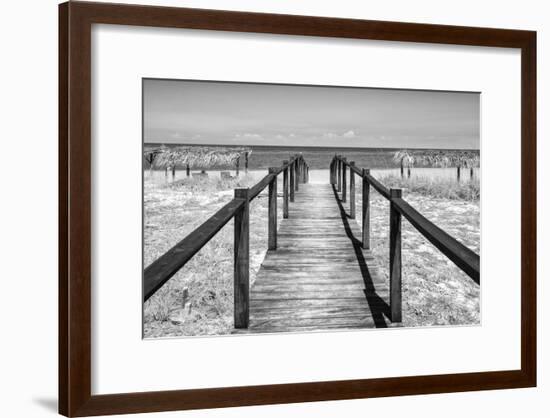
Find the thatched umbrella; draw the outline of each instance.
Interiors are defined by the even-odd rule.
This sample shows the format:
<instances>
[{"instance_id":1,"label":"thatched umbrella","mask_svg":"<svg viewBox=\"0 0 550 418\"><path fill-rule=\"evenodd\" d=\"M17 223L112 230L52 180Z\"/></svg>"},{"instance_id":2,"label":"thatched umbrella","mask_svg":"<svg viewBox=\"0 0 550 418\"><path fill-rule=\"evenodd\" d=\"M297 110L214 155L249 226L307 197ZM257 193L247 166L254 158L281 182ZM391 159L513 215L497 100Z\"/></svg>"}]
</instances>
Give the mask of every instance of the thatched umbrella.
<instances>
[{"instance_id":1,"label":"thatched umbrella","mask_svg":"<svg viewBox=\"0 0 550 418\"><path fill-rule=\"evenodd\" d=\"M472 151L461 151L457 153L457 178L460 179L460 169L461 167L470 169L470 179L473 179L474 172L474 168L480 166L480 157L478 152Z\"/></svg>"},{"instance_id":2,"label":"thatched umbrella","mask_svg":"<svg viewBox=\"0 0 550 418\"><path fill-rule=\"evenodd\" d=\"M238 174L238 162L240 158L240 154L244 152L251 153L250 149L241 147L237 148L221 147L193 146L180 146L167 149L155 158L154 165L162 168L171 167L173 176L175 175L175 170L176 166L186 166L189 177L190 167L203 168L203 169L215 166L226 166L236 164Z\"/></svg>"},{"instance_id":3,"label":"thatched umbrella","mask_svg":"<svg viewBox=\"0 0 550 418\"><path fill-rule=\"evenodd\" d=\"M148 146L144 147L143 154L145 160L149 165L149 171L151 172L153 168L154 163L157 157L165 151L166 147L167 146L161 145L160 147L156 146Z\"/></svg>"},{"instance_id":4,"label":"thatched umbrella","mask_svg":"<svg viewBox=\"0 0 550 418\"><path fill-rule=\"evenodd\" d=\"M400 163L401 175L402 179L404 176L404 167L407 167L408 171L408 176L410 179L410 171L415 162L415 157L411 151L405 150L399 150L394 154L393 159L396 162Z\"/></svg>"}]
</instances>

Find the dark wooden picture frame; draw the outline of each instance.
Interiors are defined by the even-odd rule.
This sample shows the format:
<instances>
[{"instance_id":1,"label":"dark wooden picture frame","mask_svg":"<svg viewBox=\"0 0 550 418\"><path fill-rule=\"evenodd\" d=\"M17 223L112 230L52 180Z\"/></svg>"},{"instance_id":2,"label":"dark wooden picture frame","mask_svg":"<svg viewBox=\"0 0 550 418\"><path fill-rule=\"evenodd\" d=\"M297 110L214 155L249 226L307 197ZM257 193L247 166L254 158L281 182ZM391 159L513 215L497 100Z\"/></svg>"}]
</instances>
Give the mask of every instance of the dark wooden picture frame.
<instances>
[{"instance_id":1,"label":"dark wooden picture frame","mask_svg":"<svg viewBox=\"0 0 550 418\"><path fill-rule=\"evenodd\" d=\"M497 389L531 387L536 386L536 32L511 30L314 17L98 3L70 2L59 5L59 413L68 416L83 416L302 402ZM288 384L98 395L91 394L91 78L91 24L110 24L279 34L511 48L521 49L521 368L517 370Z\"/></svg>"}]
</instances>

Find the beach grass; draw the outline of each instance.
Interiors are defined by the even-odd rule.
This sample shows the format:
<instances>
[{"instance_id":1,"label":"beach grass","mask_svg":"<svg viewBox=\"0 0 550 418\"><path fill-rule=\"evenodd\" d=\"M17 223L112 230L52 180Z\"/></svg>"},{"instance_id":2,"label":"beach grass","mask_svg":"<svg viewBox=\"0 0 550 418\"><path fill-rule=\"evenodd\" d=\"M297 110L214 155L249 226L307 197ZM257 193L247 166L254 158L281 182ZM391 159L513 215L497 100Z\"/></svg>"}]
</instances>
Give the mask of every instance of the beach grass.
<instances>
[{"instance_id":1,"label":"beach grass","mask_svg":"<svg viewBox=\"0 0 550 418\"><path fill-rule=\"evenodd\" d=\"M431 197L452 200L478 201L480 198L480 183L478 178L470 180L458 181L454 178L429 177L429 176L424 177L416 176L409 178L403 178L394 174L376 176L378 180L388 187L397 188L401 188L409 192Z\"/></svg>"},{"instance_id":2,"label":"beach grass","mask_svg":"<svg viewBox=\"0 0 550 418\"><path fill-rule=\"evenodd\" d=\"M233 222L229 221L187 264L144 304L144 338L196 335L229 334L233 328ZM257 177L242 175L238 178L221 179L217 176L202 178L189 178L166 184L145 183L144 222L144 263L146 267L205 221L219 209L233 198L234 188L250 187L257 182ZM252 284L267 250L267 195L264 191L250 204L250 279ZM280 212L282 203L278 198Z\"/></svg>"}]
</instances>

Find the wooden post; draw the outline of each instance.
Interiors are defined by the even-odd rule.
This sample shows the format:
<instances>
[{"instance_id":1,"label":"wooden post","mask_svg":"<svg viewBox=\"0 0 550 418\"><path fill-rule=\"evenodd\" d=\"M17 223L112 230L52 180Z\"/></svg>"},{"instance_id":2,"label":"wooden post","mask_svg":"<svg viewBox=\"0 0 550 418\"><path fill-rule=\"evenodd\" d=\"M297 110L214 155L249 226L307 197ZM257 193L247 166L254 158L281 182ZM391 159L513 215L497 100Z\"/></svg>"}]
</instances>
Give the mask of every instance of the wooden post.
<instances>
[{"instance_id":1,"label":"wooden post","mask_svg":"<svg viewBox=\"0 0 550 418\"><path fill-rule=\"evenodd\" d=\"M300 190L300 157L296 157L296 174L295 172L296 176L294 178L294 184L296 187L296 191Z\"/></svg>"},{"instance_id":2,"label":"wooden post","mask_svg":"<svg viewBox=\"0 0 550 418\"><path fill-rule=\"evenodd\" d=\"M291 165L290 166L290 202L294 202L295 198L295 164L296 164L295 160L293 160Z\"/></svg>"},{"instance_id":3,"label":"wooden post","mask_svg":"<svg viewBox=\"0 0 550 418\"><path fill-rule=\"evenodd\" d=\"M235 328L248 328L249 322L249 212L248 189L235 189L235 198L244 200L243 208L235 215L234 228L234 324Z\"/></svg>"},{"instance_id":4,"label":"wooden post","mask_svg":"<svg viewBox=\"0 0 550 418\"><path fill-rule=\"evenodd\" d=\"M404 168L403 159L401 159L401 164L400 168L401 178L404 178Z\"/></svg>"},{"instance_id":5,"label":"wooden post","mask_svg":"<svg viewBox=\"0 0 550 418\"><path fill-rule=\"evenodd\" d=\"M288 218L289 203L288 182L288 161L284 160L283 163L286 167L284 168L283 175L283 217L284 219Z\"/></svg>"},{"instance_id":6,"label":"wooden post","mask_svg":"<svg viewBox=\"0 0 550 418\"><path fill-rule=\"evenodd\" d=\"M350 218L354 220L356 216L355 211L356 213L355 196L355 176L353 170L354 165L355 167L355 162L351 161L350 164Z\"/></svg>"},{"instance_id":7,"label":"wooden post","mask_svg":"<svg viewBox=\"0 0 550 418\"><path fill-rule=\"evenodd\" d=\"M306 163L306 183L309 183L309 167Z\"/></svg>"},{"instance_id":8,"label":"wooden post","mask_svg":"<svg viewBox=\"0 0 550 418\"><path fill-rule=\"evenodd\" d=\"M473 180L474 176L474 168L472 167L470 167L470 180Z\"/></svg>"},{"instance_id":9,"label":"wooden post","mask_svg":"<svg viewBox=\"0 0 550 418\"><path fill-rule=\"evenodd\" d=\"M188 163L186 166L186 176L189 177L190 175L190 167Z\"/></svg>"},{"instance_id":10,"label":"wooden post","mask_svg":"<svg viewBox=\"0 0 550 418\"><path fill-rule=\"evenodd\" d=\"M272 180L269 184L268 195L268 250L276 250L277 246L277 176L274 176ZM269 168L269 173L274 173L277 169L273 167Z\"/></svg>"},{"instance_id":11,"label":"wooden post","mask_svg":"<svg viewBox=\"0 0 550 418\"><path fill-rule=\"evenodd\" d=\"M336 153L332 161L332 184L335 185L337 184L337 160Z\"/></svg>"},{"instance_id":12,"label":"wooden post","mask_svg":"<svg viewBox=\"0 0 550 418\"><path fill-rule=\"evenodd\" d=\"M245 173L248 173L248 161L249 153L247 152L245 152Z\"/></svg>"},{"instance_id":13,"label":"wooden post","mask_svg":"<svg viewBox=\"0 0 550 418\"><path fill-rule=\"evenodd\" d=\"M151 153L152 154L147 154L147 157L145 157L145 162L146 160L149 164L149 177L152 177L153 169L153 162L155 158L155 154Z\"/></svg>"},{"instance_id":14,"label":"wooden post","mask_svg":"<svg viewBox=\"0 0 550 418\"><path fill-rule=\"evenodd\" d=\"M402 322L402 294L401 240L401 215L392 202L390 204L390 318L392 322ZM401 189L390 189L390 198L402 198L402 193Z\"/></svg>"},{"instance_id":15,"label":"wooden post","mask_svg":"<svg viewBox=\"0 0 550 418\"><path fill-rule=\"evenodd\" d=\"M338 156L337 163L337 191L340 192L341 192L342 174L342 169L341 171L342 165L341 158L342 157Z\"/></svg>"},{"instance_id":16,"label":"wooden post","mask_svg":"<svg viewBox=\"0 0 550 418\"><path fill-rule=\"evenodd\" d=\"M156 154L152 153L146 157L146 160L149 164L149 177L152 178L153 164Z\"/></svg>"},{"instance_id":17,"label":"wooden post","mask_svg":"<svg viewBox=\"0 0 550 418\"><path fill-rule=\"evenodd\" d=\"M460 172L460 166L457 166L457 181L460 182L461 173Z\"/></svg>"},{"instance_id":18,"label":"wooden post","mask_svg":"<svg viewBox=\"0 0 550 418\"><path fill-rule=\"evenodd\" d=\"M370 249L370 185L367 180L366 176L370 174L370 169L363 169L362 174L362 245L363 249Z\"/></svg>"},{"instance_id":19,"label":"wooden post","mask_svg":"<svg viewBox=\"0 0 550 418\"><path fill-rule=\"evenodd\" d=\"M172 167L172 179L175 179L176 167L175 163Z\"/></svg>"},{"instance_id":20,"label":"wooden post","mask_svg":"<svg viewBox=\"0 0 550 418\"><path fill-rule=\"evenodd\" d=\"M410 178L411 176L411 169L409 165L407 168L407 178Z\"/></svg>"},{"instance_id":21,"label":"wooden post","mask_svg":"<svg viewBox=\"0 0 550 418\"><path fill-rule=\"evenodd\" d=\"M341 201L345 203L347 198L347 174L346 163L347 159L343 157L342 162L342 197Z\"/></svg>"},{"instance_id":22,"label":"wooden post","mask_svg":"<svg viewBox=\"0 0 550 418\"><path fill-rule=\"evenodd\" d=\"M236 175L238 178L239 174L239 170L240 160L240 156L238 156L236 160Z\"/></svg>"}]
</instances>

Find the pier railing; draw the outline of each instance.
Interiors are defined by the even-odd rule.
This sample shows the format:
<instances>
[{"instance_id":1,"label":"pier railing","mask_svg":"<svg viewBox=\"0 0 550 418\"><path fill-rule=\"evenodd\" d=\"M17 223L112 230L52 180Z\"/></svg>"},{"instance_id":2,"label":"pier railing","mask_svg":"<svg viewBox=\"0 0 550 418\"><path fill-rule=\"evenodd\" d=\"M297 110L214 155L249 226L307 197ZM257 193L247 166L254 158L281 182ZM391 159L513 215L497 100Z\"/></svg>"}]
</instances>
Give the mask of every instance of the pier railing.
<instances>
[{"instance_id":1,"label":"pier railing","mask_svg":"<svg viewBox=\"0 0 550 418\"><path fill-rule=\"evenodd\" d=\"M267 175L251 188L245 188L235 189L233 199L219 210L202 224L146 268L144 272L143 285L143 297L144 303L152 296L171 278L233 218L235 223L234 228L234 324L236 328L247 328L249 320L249 203L255 198L267 187L268 191L268 249L273 250L277 248L277 176L283 172L283 218L288 218L289 202L294 202L295 191L299 190L299 184L309 182L309 167L302 155L295 155L278 167L269 168Z\"/></svg>"},{"instance_id":2,"label":"pier railing","mask_svg":"<svg viewBox=\"0 0 550 418\"><path fill-rule=\"evenodd\" d=\"M364 249L370 249L370 187L374 188L381 195L390 202L390 219L389 223L390 231L390 263L389 267L390 283L390 318L392 322L402 322L402 269L401 250L402 244L401 231L402 215L406 218L418 231L474 281L480 285L480 256L435 225L406 202L402 197L402 189L387 188L370 174L370 170L356 167L354 161L349 161L340 155L336 155L332 160L330 166L330 182L341 195L342 202L347 202L347 173L349 168L350 179L349 183L350 217L356 218L355 185L355 174L362 180L362 245Z\"/></svg>"}]
</instances>

